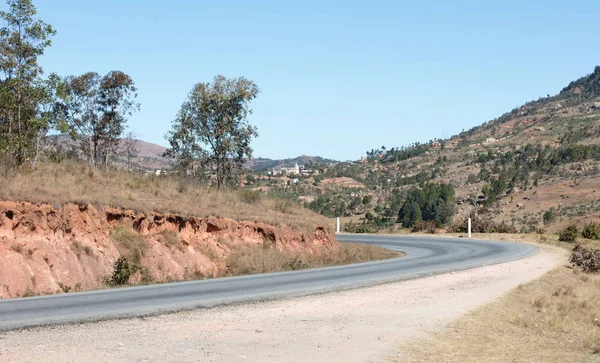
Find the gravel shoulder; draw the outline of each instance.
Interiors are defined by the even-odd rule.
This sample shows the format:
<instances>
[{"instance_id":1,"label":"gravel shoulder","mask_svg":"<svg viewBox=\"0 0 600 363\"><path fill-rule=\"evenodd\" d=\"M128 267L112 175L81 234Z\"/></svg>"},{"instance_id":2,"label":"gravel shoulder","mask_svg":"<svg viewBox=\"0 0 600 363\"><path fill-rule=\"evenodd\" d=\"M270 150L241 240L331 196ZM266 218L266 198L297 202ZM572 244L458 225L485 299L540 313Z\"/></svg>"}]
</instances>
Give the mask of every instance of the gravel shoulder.
<instances>
[{"instance_id":1,"label":"gravel shoulder","mask_svg":"<svg viewBox=\"0 0 600 363\"><path fill-rule=\"evenodd\" d=\"M229 306L143 318L138 318L79 325L40 328L0 334L0 361L14 362L42 360L52 362L78 361L203 362L257 362L266 361L289 362L323 361L332 362L349 362L382 361L395 357L399 343L441 330L450 322L506 293L520 284L538 278L564 261L565 250L549 246L539 246L541 252L525 259L452 273L365 288L292 299Z\"/></svg>"}]
</instances>

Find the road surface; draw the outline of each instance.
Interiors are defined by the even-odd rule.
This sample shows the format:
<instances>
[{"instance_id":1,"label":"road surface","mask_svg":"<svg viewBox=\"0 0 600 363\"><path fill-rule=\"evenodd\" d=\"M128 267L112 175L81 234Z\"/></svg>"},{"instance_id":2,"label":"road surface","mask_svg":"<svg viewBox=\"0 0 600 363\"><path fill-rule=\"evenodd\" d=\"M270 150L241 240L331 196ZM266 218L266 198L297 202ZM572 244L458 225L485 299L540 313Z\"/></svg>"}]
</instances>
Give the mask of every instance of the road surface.
<instances>
[{"instance_id":1,"label":"road surface","mask_svg":"<svg viewBox=\"0 0 600 363\"><path fill-rule=\"evenodd\" d=\"M401 258L343 266L288 272L153 285L27 298L12 299L0 301L0 330L8 330L45 325L84 322L135 316L151 315L180 310L211 307L253 301L292 297L366 286L504 262L528 256L538 252L534 246L516 243L471 240L454 238L340 234L337 239L341 242L356 242L374 244L387 248L404 251L407 255Z\"/></svg>"}]
</instances>

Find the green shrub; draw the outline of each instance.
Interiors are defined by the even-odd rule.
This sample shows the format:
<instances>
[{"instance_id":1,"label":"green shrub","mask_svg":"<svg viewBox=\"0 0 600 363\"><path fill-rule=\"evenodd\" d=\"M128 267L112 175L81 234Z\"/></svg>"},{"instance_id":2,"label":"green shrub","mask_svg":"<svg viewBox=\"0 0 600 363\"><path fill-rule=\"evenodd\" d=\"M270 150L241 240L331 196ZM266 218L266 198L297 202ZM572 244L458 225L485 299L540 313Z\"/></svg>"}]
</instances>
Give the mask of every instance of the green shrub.
<instances>
[{"instance_id":1,"label":"green shrub","mask_svg":"<svg viewBox=\"0 0 600 363\"><path fill-rule=\"evenodd\" d=\"M572 224L567 227L559 232L558 237L559 241L568 242L572 243L576 241L579 232L578 231L577 227L573 224Z\"/></svg>"},{"instance_id":2,"label":"green shrub","mask_svg":"<svg viewBox=\"0 0 600 363\"><path fill-rule=\"evenodd\" d=\"M543 213L543 223L546 227L547 226L551 224L555 221L556 217L556 214L554 208L550 208L550 209Z\"/></svg>"},{"instance_id":3,"label":"green shrub","mask_svg":"<svg viewBox=\"0 0 600 363\"><path fill-rule=\"evenodd\" d=\"M249 184L255 184L257 180L255 176L251 174L247 174L246 176L246 180L248 183Z\"/></svg>"},{"instance_id":4,"label":"green shrub","mask_svg":"<svg viewBox=\"0 0 600 363\"><path fill-rule=\"evenodd\" d=\"M353 233L375 233L376 231L374 227L370 224L366 223L355 223L351 221L344 225L343 230L344 232Z\"/></svg>"},{"instance_id":5,"label":"green shrub","mask_svg":"<svg viewBox=\"0 0 600 363\"><path fill-rule=\"evenodd\" d=\"M600 225L594 222L589 222L591 223L586 224L583 229L581 234L583 238L595 240L600 240Z\"/></svg>"},{"instance_id":6,"label":"green shrub","mask_svg":"<svg viewBox=\"0 0 600 363\"><path fill-rule=\"evenodd\" d=\"M121 257L114 262L113 267L113 274L109 277L105 278L105 284L112 286L119 286L124 285L128 283L131 276L135 273L140 270L139 266L134 264L130 264L125 258Z\"/></svg>"}]
</instances>

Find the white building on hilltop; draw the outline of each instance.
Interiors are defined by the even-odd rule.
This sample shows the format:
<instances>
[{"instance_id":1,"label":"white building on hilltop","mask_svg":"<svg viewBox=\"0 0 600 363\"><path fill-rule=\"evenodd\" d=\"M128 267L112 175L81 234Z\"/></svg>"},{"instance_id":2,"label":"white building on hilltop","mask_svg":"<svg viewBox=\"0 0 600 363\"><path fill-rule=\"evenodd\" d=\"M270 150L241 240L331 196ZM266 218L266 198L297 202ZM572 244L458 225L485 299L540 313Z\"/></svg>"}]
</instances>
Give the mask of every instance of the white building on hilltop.
<instances>
[{"instance_id":1,"label":"white building on hilltop","mask_svg":"<svg viewBox=\"0 0 600 363\"><path fill-rule=\"evenodd\" d=\"M304 165L300 165L296 163L293 167L279 167L272 170L267 173L270 175L276 176L279 175L303 175L305 176L315 174L315 175L320 173L316 170L306 169Z\"/></svg>"},{"instance_id":2,"label":"white building on hilltop","mask_svg":"<svg viewBox=\"0 0 600 363\"><path fill-rule=\"evenodd\" d=\"M300 173L301 167L296 163L294 167L280 167L272 170L272 175L276 176L277 175L299 175Z\"/></svg>"}]
</instances>

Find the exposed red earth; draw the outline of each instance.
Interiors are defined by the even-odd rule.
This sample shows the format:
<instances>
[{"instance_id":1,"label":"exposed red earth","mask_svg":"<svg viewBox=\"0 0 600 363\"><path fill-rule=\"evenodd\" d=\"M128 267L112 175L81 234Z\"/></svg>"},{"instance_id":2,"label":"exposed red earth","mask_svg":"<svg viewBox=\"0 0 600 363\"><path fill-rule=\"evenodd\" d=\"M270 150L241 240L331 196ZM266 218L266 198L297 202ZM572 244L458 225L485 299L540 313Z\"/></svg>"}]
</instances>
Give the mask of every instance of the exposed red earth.
<instances>
[{"instance_id":1,"label":"exposed red earth","mask_svg":"<svg viewBox=\"0 0 600 363\"><path fill-rule=\"evenodd\" d=\"M97 207L89 204L67 204L59 205L7 202L0 202L0 298L8 298L103 288L105 278L113 272L113 264L123 253L124 248L136 249L144 273L137 272L130 282L161 282L218 276L225 272L226 260L237 247L269 244L282 251L317 253L322 246L337 247L335 235L318 226L313 233L301 232L287 226L276 227L261 223L211 217L187 217L171 214L141 213L130 210ZM117 226L143 241L136 246L127 247L116 243L110 232ZM165 241L166 232L170 230L169 241Z\"/></svg>"}]
</instances>

